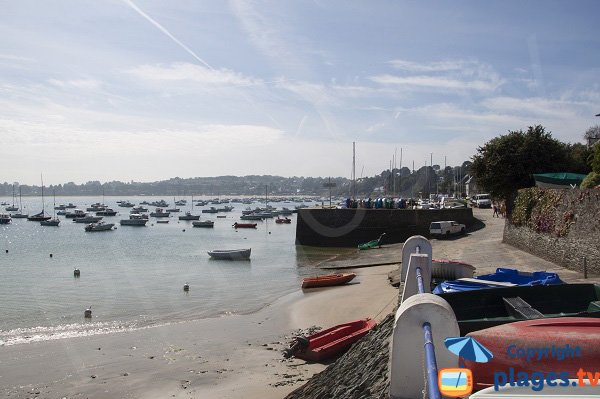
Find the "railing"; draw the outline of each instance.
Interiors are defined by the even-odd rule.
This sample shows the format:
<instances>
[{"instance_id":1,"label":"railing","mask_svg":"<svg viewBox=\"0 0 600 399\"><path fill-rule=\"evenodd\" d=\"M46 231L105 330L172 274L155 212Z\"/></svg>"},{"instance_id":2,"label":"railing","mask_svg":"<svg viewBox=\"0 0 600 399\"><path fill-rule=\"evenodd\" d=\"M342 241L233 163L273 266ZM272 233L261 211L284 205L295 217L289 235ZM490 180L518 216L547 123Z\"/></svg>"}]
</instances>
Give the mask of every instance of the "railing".
<instances>
[{"instance_id":1,"label":"railing","mask_svg":"<svg viewBox=\"0 0 600 399\"><path fill-rule=\"evenodd\" d=\"M435 353L435 348L433 342L431 325L427 322L423 323L424 341L425 363L426 369L427 387L428 399L441 399L438 383L438 371ZM416 275L419 294L426 293L424 286L420 267L416 267Z\"/></svg>"}]
</instances>

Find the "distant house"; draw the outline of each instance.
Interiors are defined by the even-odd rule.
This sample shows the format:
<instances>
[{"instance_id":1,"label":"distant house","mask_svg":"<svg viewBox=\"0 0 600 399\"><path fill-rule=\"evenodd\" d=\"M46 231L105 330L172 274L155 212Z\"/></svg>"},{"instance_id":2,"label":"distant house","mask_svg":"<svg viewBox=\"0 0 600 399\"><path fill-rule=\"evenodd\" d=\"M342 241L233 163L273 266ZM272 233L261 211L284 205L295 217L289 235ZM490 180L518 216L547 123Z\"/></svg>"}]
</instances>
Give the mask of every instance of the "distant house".
<instances>
[{"instance_id":1,"label":"distant house","mask_svg":"<svg viewBox=\"0 0 600 399\"><path fill-rule=\"evenodd\" d=\"M465 177L463 178L465 186L466 196L469 197L478 193L479 190L476 184L474 177L470 175L465 175Z\"/></svg>"}]
</instances>

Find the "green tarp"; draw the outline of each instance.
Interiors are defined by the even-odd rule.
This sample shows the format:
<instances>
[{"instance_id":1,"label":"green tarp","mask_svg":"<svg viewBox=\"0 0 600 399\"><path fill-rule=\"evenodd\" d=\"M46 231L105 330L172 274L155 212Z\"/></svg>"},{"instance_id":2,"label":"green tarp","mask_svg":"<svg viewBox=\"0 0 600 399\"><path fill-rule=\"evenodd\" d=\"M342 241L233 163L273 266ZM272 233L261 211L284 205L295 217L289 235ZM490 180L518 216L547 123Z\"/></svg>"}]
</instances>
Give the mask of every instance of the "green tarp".
<instances>
[{"instance_id":1,"label":"green tarp","mask_svg":"<svg viewBox=\"0 0 600 399\"><path fill-rule=\"evenodd\" d=\"M533 174L536 183L544 183L552 185L567 186L574 185L579 186L580 184L586 176L585 174L567 173L546 173L542 174Z\"/></svg>"}]
</instances>

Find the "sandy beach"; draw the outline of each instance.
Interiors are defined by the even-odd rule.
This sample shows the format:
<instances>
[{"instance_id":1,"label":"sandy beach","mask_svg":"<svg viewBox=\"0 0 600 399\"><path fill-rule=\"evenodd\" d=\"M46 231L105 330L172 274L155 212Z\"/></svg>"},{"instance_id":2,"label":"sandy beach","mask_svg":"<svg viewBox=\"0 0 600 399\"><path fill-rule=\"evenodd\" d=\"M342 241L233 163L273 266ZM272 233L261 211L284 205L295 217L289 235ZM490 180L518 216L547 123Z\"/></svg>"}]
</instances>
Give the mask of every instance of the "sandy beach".
<instances>
[{"instance_id":1,"label":"sandy beach","mask_svg":"<svg viewBox=\"0 0 600 399\"><path fill-rule=\"evenodd\" d=\"M186 322L120 333L9 346L0 348L0 391L5 398L168 398L280 398L302 384L312 375L326 366L318 364L309 364L297 359L285 360L280 353L295 330L315 326L325 327L356 319L368 317L380 319L393 310L399 292L387 283L387 272L398 266L389 265L355 270L358 275L354 283L347 286L294 292L255 313Z\"/></svg>"}]
</instances>

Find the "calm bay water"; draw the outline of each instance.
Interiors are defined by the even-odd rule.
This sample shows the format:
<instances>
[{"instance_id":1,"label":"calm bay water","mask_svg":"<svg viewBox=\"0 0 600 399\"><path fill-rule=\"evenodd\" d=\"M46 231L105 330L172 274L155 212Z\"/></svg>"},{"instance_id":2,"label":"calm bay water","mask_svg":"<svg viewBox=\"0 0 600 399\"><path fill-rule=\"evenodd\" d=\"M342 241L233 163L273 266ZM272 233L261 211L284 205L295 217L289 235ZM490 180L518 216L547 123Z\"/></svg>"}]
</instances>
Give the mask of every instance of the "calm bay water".
<instances>
[{"instance_id":1,"label":"calm bay water","mask_svg":"<svg viewBox=\"0 0 600 399\"><path fill-rule=\"evenodd\" d=\"M191 222L177 220L191 205L180 206L182 212L171 214L168 224L156 224L156 218L151 218L146 227L120 226L117 221L128 217L130 208L118 208L116 201L124 198L105 198L103 202L119 212L117 216L104 218L105 222L114 223L118 229L108 232L85 233L84 225L60 216L60 227L48 227L22 219L13 219L11 225L0 225L0 346L36 341L111 332L194 319L255 311L284 295L298 289L302 276L315 274L314 265L341 251L294 246L296 215L291 216L293 224L276 224L273 219L258 223L258 229L233 229L232 225L248 205L236 203L233 212L218 214L226 215L226 219L216 218L216 214L200 214L202 207L194 207L194 213L215 221L215 228L193 228ZM231 249L252 247L251 261L221 261L210 259L206 251L213 249ZM73 203L83 209L100 199L93 197L56 197L56 203ZM41 211L41 199L28 198L25 212L32 214ZM90 320L83 319L83 312L91 305L94 317ZM161 198L127 198L136 205L143 200L150 201ZM277 203L272 206L293 208L296 203ZM73 278L74 268L81 269L81 278ZM190 283L190 292L183 293L183 284ZM47 203L46 210L51 212L52 206ZM265 204L253 203L252 208Z\"/></svg>"}]
</instances>

